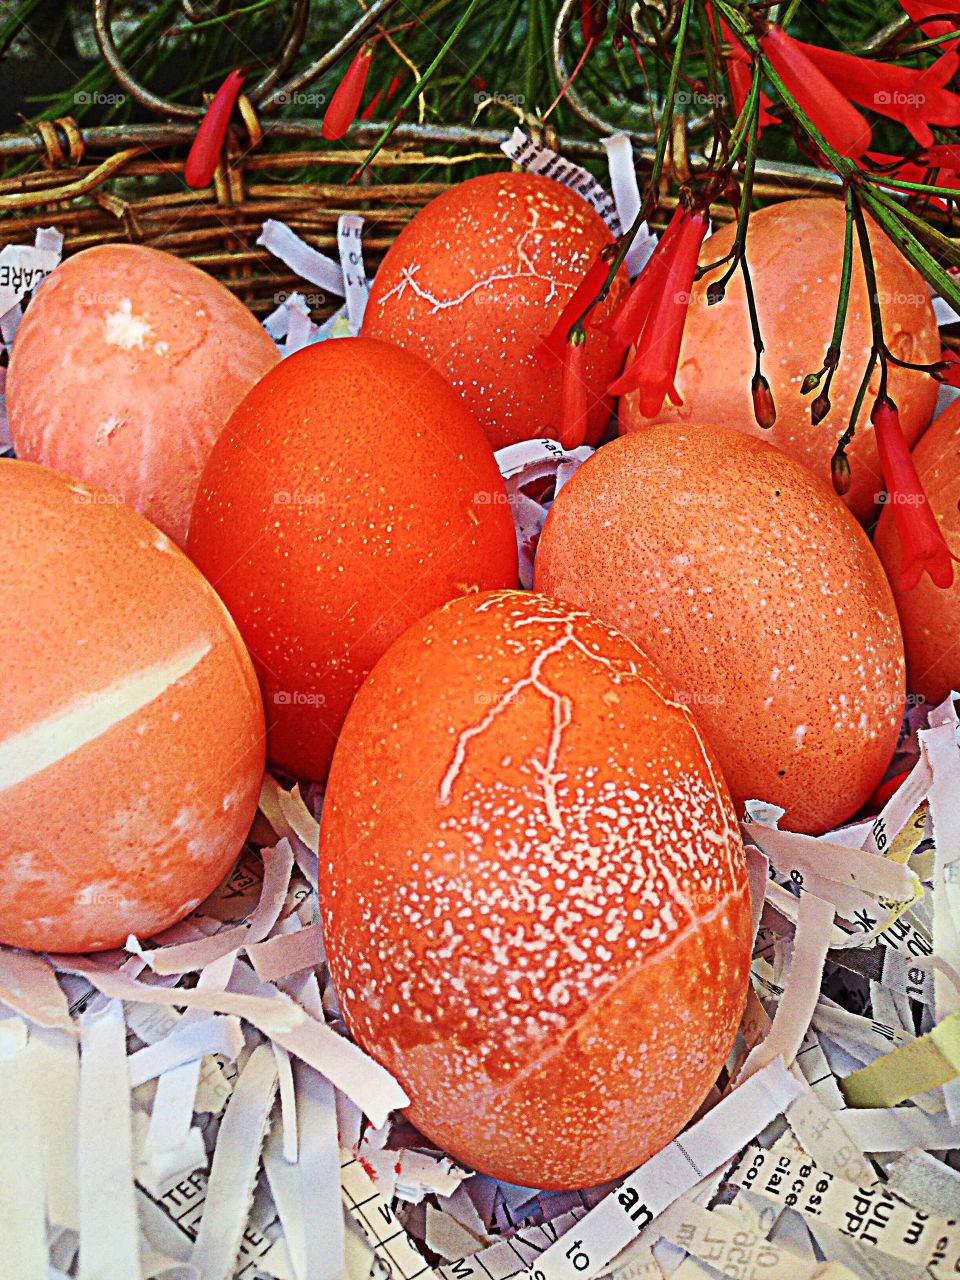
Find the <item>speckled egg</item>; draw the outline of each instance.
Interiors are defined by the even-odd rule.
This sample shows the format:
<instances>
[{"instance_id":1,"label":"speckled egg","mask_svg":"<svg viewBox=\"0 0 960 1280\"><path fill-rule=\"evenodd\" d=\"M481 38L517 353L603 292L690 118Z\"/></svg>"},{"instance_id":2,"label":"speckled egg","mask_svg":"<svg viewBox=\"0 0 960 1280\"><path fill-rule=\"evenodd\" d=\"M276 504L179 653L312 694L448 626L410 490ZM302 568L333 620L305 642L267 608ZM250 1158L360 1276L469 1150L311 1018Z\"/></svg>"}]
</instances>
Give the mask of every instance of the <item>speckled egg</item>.
<instances>
[{"instance_id":1,"label":"speckled egg","mask_svg":"<svg viewBox=\"0 0 960 1280\"><path fill-rule=\"evenodd\" d=\"M123 499L183 546L199 477L217 435L244 394L280 358L274 344L251 312L214 278L170 254L141 246L121 244L90 248L70 257L47 279L28 308L13 345L6 386L10 430L17 456L62 470Z\"/></svg>"},{"instance_id":2,"label":"speckled egg","mask_svg":"<svg viewBox=\"0 0 960 1280\"><path fill-rule=\"evenodd\" d=\"M189 532L188 552L221 594L251 651L266 701L269 759L293 775L318 780L325 778L337 733L355 692L381 653L414 621L454 596L479 589L517 584L517 548L510 507L492 449L475 419L445 382L418 357L380 342L359 338L322 342L288 357L245 397L215 447L203 475Z\"/></svg>"},{"instance_id":3,"label":"speckled egg","mask_svg":"<svg viewBox=\"0 0 960 1280\"><path fill-rule=\"evenodd\" d=\"M840 201L825 198L791 200L756 210L750 217L747 251L765 350L762 366L774 396L778 419L769 431L756 425L750 389L755 356L742 275L736 272L721 303L706 306L706 289L727 270L725 263L694 284L675 385L683 403L675 407L666 400L657 420L680 423L715 422L764 439L808 466L827 486L831 484L831 456L849 418L870 352L871 335L867 289L854 238L854 264L839 367L830 388L831 412L817 427L811 423L810 406L818 392L802 397L799 390L806 374L820 370L832 337L843 255L844 211ZM902 360L923 364L940 358L939 335L926 283L881 230L867 220L874 259L885 339L892 353ZM884 487L869 409L880 382L876 371L848 454L852 481L845 502L862 521L868 519ZM927 374L889 366L889 393L899 406L901 424L909 443L915 442L932 417L938 386ZM703 242L700 263L721 261L733 246L735 228L731 223ZM636 394L620 399L620 432L642 429L651 421L640 416Z\"/></svg>"},{"instance_id":4,"label":"speckled egg","mask_svg":"<svg viewBox=\"0 0 960 1280\"><path fill-rule=\"evenodd\" d=\"M937 704L953 690L960 689L960 579L955 575L951 588L938 588L926 574L915 587L905 591L900 585L901 552L891 507L883 510L873 542L890 580L903 631L906 654L908 689ZM931 509L954 555L960 554L960 401L955 401L934 422L913 450L913 460Z\"/></svg>"},{"instance_id":5,"label":"speckled egg","mask_svg":"<svg viewBox=\"0 0 960 1280\"><path fill-rule=\"evenodd\" d=\"M4 568L0 581L0 645L5 669L0 705L0 943L39 950L84 951L120 946L131 932L146 937L185 917L222 879L239 853L256 810L264 760L264 720L254 673L242 642L222 603L194 567L166 536L115 498L52 470L20 461L0 460L0 546Z\"/></svg>"},{"instance_id":6,"label":"speckled egg","mask_svg":"<svg viewBox=\"0 0 960 1280\"><path fill-rule=\"evenodd\" d=\"M891 591L868 538L844 505L803 466L761 441L716 426L652 427L605 445L563 487L544 525L535 564L535 588L591 610L630 636L661 669L677 700L689 705L714 747L735 800L762 799L786 808L785 828L821 834L853 814L879 783L896 744L905 695L903 646Z\"/></svg>"},{"instance_id":7,"label":"speckled egg","mask_svg":"<svg viewBox=\"0 0 960 1280\"><path fill-rule=\"evenodd\" d=\"M651 663L626 638L578 609L533 593L509 591L460 598L412 627L378 662L347 716L329 776L320 835L322 925L333 978L352 1035L396 1076L412 1099L408 1116L433 1142L462 1162L515 1184L543 1187L584 1187L622 1175L672 1139L704 1100L731 1048L744 1003L752 943L745 861L730 798L705 738Z\"/></svg>"},{"instance_id":8,"label":"speckled egg","mask_svg":"<svg viewBox=\"0 0 960 1280\"><path fill-rule=\"evenodd\" d=\"M364 317L363 332L418 353L450 382L483 426L495 449L533 437L559 438L561 369L542 370L535 356L538 341L550 333L571 296L612 236L604 221L582 197L551 178L521 172L487 174L456 185L427 204L397 237L377 271ZM585 379L588 389L588 439L598 438L609 420L611 405L605 389L619 370L623 355L598 336L586 346ZM608 301L593 313L602 320L625 293L629 282L623 270L615 281Z\"/></svg>"}]
</instances>

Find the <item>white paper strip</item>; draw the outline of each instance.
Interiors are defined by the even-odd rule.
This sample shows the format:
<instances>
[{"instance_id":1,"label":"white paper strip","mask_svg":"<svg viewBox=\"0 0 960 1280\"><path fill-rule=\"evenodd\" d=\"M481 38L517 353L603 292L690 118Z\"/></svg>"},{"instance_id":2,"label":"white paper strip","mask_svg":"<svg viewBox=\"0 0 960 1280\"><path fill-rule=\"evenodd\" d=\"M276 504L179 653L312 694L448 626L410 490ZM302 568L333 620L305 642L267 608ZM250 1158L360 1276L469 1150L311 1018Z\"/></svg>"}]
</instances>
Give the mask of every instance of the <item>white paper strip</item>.
<instances>
[{"instance_id":1,"label":"white paper strip","mask_svg":"<svg viewBox=\"0 0 960 1280\"><path fill-rule=\"evenodd\" d=\"M630 229L640 211L641 199L631 144L628 135L618 134L600 140L607 154L611 187L620 226L624 232ZM644 220L626 254L625 263L631 279L635 277L650 258L659 239Z\"/></svg>"},{"instance_id":2,"label":"white paper strip","mask_svg":"<svg viewBox=\"0 0 960 1280\"><path fill-rule=\"evenodd\" d=\"M276 1063L270 1047L262 1044L253 1052L239 1078L222 1120L206 1193L205 1208L190 1261L204 1280L230 1280L247 1220L264 1137L277 1086Z\"/></svg>"},{"instance_id":3,"label":"white paper strip","mask_svg":"<svg viewBox=\"0 0 960 1280\"><path fill-rule=\"evenodd\" d=\"M344 295L343 275L339 264L312 247L282 222L270 219L263 223L261 234L256 242L282 261L293 271L309 282L340 297Z\"/></svg>"},{"instance_id":4,"label":"white paper strip","mask_svg":"<svg viewBox=\"0 0 960 1280\"><path fill-rule=\"evenodd\" d=\"M140 1280L139 1232L134 1191L130 1090L126 1058L124 1012L119 1001L111 998L101 1012L85 1015L80 1019L81 1047L78 1127L79 1256L79 1280Z\"/></svg>"},{"instance_id":5,"label":"white paper strip","mask_svg":"<svg viewBox=\"0 0 960 1280\"><path fill-rule=\"evenodd\" d=\"M47 1255L44 1175L40 1113L44 1099L34 1091L29 1061L27 1024L17 1017L0 1022L0 1193L3 1221L2 1270L18 1280L46 1280L46 1261Z\"/></svg>"},{"instance_id":6,"label":"white paper strip","mask_svg":"<svg viewBox=\"0 0 960 1280\"><path fill-rule=\"evenodd\" d=\"M367 302L369 290L364 268L362 242L363 217L359 214L349 213L339 215L337 227L337 241L344 286L348 321L351 333L355 335L360 331Z\"/></svg>"}]
</instances>

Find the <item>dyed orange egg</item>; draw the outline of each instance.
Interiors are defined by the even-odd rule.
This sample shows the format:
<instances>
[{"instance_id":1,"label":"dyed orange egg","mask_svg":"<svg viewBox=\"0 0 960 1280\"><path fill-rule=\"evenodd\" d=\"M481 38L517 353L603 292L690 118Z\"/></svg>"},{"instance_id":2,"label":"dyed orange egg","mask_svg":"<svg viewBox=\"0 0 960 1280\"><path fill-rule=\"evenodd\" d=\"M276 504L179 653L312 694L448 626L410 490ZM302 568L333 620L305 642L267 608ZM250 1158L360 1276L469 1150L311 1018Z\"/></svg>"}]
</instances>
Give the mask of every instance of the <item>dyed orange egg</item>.
<instances>
[{"instance_id":1,"label":"dyed orange egg","mask_svg":"<svg viewBox=\"0 0 960 1280\"><path fill-rule=\"evenodd\" d=\"M0 461L0 539L4 568L0 583L0 639L6 672L0 703L0 943L39 950L82 951L120 946L131 932L146 937L186 916L217 885L239 853L256 810L264 761L264 716L253 670L237 630L211 587L167 537L117 499L50 469L19 461Z\"/></svg>"},{"instance_id":2,"label":"dyed orange egg","mask_svg":"<svg viewBox=\"0 0 960 1280\"><path fill-rule=\"evenodd\" d=\"M908 591L900 587L901 552L891 507L883 509L873 542L890 580L903 632L907 665L907 688L933 703L940 703L952 690L960 688L960 650L956 642L960 631L960 575L956 570L951 588L938 588L926 574ZM913 450L913 459L931 509L954 555L960 555L960 401L954 401L933 423Z\"/></svg>"},{"instance_id":3,"label":"dyed orange egg","mask_svg":"<svg viewBox=\"0 0 960 1280\"><path fill-rule=\"evenodd\" d=\"M483 175L456 185L425 205L395 240L377 272L366 309L362 333L396 344L422 356L451 383L483 426L495 449L533 437L559 438L561 369L543 372L534 355L540 338L549 335L569 299L612 236L604 221L582 197L549 177L519 172ZM584 375L588 386L588 439L598 438L609 421L611 404L605 389L618 371L623 357L604 340L587 343ZM606 303L593 314L602 319L625 292L629 281L622 270Z\"/></svg>"},{"instance_id":4,"label":"dyed orange egg","mask_svg":"<svg viewBox=\"0 0 960 1280\"><path fill-rule=\"evenodd\" d=\"M607 444L571 477L555 501L544 526L535 563L535 588L594 612L630 636L661 669L676 701L689 705L714 747L736 802L759 798L785 808L784 828L821 834L855 813L881 779L896 744L905 696L903 646L891 591L867 536L841 502L804 467L761 441L716 426L653 427Z\"/></svg>"},{"instance_id":5,"label":"dyed orange egg","mask_svg":"<svg viewBox=\"0 0 960 1280\"><path fill-rule=\"evenodd\" d=\"M412 1101L407 1114L424 1134L459 1160L508 1182L545 1187L585 1187L623 1174L671 1140L703 1102L731 1048L744 1004L751 949L750 909L744 858L734 811L712 750L652 664L624 637L582 611L533 593L509 591L460 598L410 628L376 665L347 715L328 781L320 834L323 932L334 981L351 1033L399 1079Z\"/></svg>"},{"instance_id":6,"label":"dyed orange egg","mask_svg":"<svg viewBox=\"0 0 960 1280\"><path fill-rule=\"evenodd\" d=\"M480 427L451 388L418 357L368 338L323 341L288 357L253 389L236 411L214 449L201 482L189 533L188 552L221 594L250 649L266 699L269 759L292 774L320 781L326 775L336 736L355 692L379 656L413 621L455 596L482 588L516 585L516 537L503 483L491 448Z\"/></svg>"},{"instance_id":7,"label":"dyed orange egg","mask_svg":"<svg viewBox=\"0 0 960 1280\"><path fill-rule=\"evenodd\" d=\"M47 280L29 306L14 341L7 378L7 407L12 438L17 456L62 470L123 499L183 546L198 480L216 436L244 394L279 358L276 347L252 313L217 280L169 254L141 246L120 244L90 248L66 260Z\"/></svg>"},{"instance_id":8,"label":"dyed orange egg","mask_svg":"<svg viewBox=\"0 0 960 1280\"><path fill-rule=\"evenodd\" d=\"M708 273L694 285L675 384L683 404L677 408L666 401L657 420L681 423L716 422L765 440L808 466L827 486L831 484L831 459L838 439L847 426L871 347L868 295L856 247L841 359L829 393L833 409L817 427L811 423L810 406L817 393L802 397L799 390L806 374L819 370L832 337L842 263L845 215L841 202L824 198L790 200L755 211L750 217L747 250L765 352L761 366L773 393L777 414L776 425L766 431L755 423L750 387L754 369L754 350L742 275L736 272L721 303L706 306L706 287L724 273L726 265ZM875 263L885 339L893 354L903 360L922 364L938 359L940 350L938 331L926 283L881 230L869 221L870 241ZM884 487L869 411L880 382L876 371L849 453L851 484L845 502L862 521L869 517ZM889 392L898 405L904 433L912 444L928 424L937 399L937 384L927 374L889 366ZM701 264L721 260L732 248L736 228L731 223L703 242ZM620 400L620 432L642 429L650 420L640 417L636 394Z\"/></svg>"}]
</instances>

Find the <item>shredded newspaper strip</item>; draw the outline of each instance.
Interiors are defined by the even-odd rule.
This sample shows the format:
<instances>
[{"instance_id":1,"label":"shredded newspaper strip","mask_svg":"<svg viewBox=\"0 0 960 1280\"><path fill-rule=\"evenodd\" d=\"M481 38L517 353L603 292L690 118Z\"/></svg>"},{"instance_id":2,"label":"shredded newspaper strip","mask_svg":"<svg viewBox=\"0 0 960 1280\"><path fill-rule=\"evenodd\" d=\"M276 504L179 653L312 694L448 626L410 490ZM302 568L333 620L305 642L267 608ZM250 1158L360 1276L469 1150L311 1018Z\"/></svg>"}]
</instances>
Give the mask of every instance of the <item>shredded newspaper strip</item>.
<instances>
[{"instance_id":1,"label":"shredded newspaper strip","mask_svg":"<svg viewBox=\"0 0 960 1280\"><path fill-rule=\"evenodd\" d=\"M0 948L0 1197L6 1207L2 1275L22 1280L479 1280L683 1280L718 1276L741 1280L880 1280L960 1274L960 1126L952 1104L960 1075L960 946L955 925L960 874L960 732L951 702L910 714L898 756L914 766L878 817L816 838L779 830L781 810L751 802L743 827L753 896L755 935L751 988L739 1035L724 1071L693 1124L619 1184L567 1193L515 1187L467 1169L431 1145L401 1118L407 1098L399 1084L348 1039L326 966L317 909L319 789L291 790L266 776L252 840L229 877L195 913L163 935L95 956L42 956ZM537 442L500 458L507 480L551 478L582 460Z\"/></svg>"}]
</instances>

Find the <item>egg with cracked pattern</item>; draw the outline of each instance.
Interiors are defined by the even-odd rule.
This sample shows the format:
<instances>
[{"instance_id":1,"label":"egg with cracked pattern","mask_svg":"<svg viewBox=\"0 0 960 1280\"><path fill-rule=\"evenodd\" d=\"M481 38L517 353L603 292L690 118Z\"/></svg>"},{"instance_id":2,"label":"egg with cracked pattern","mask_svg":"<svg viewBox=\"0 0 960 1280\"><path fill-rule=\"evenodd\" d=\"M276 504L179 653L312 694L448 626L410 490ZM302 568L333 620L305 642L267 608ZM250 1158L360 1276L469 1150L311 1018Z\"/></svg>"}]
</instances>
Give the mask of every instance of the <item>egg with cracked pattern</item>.
<instances>
[{"instance_id":1,"label":"egg with cracked pattern","mask_svg":"<svg viewBox=\"0 0 960 1280\"><path fill-rule=\"evenodd\" d=\"M0 460L0 540L4 569L0 582L0 640L7 674L0 696L0 944L73 953L122 946L129 933L147 937L185 917L216 887L239 854L256 810L264 761L264 713L252 665L235 627L214 591L169 538L118 500L51 469L20 461Z\"/></svg>"},{"instance_id":2,"label":"egg with cracked pattern","mask_svg":"<svg viewBox=\"0 0 960 1280\"><path fill-rule=\"evenodd\" d=\"M68 473L123 499L182 546L200 474L215 440L231 412L256 381L280 359L276 347L252 313L215 278L168 253L142 246L118 244L89 248L67 259L47 278L28 307L13 344L5 389L11 436L18 456Z\"/></svg>"},{"instance_id":3,"label":"egg with cracked pattern","mask_svg":"<svg viewBox=\"0 0 960 1280\"><path fill-rule=\"evenodd\" d=\"M495 448L535 437L559 438L561 369L542 370L535 356L538 340L549 335L569 299L612 235L601 217L581 196L549 177L521 172L488 174L461 182L430 201L401 232L386 254L372 285L362 332L418 353L449 381L481 423ZM623 356L604 340L587 343L585 365L588 400L587 439L598 439L610 419L611 403L605 389L618 372ZM625 293L629 282L623 268L613 282L609 299L593 313L597 319L605 318Z\"/></svg>"},{"instance_id":4,"label":"egg with cracked pattern","mask_svg":"<svg viewBox=\"0 0 960 1280\"><path fill-rule=\"evenodd\" d=\"M529 1187L593 1186L630 1170L675 1137L704 1100L731 1048L744 1005L751 950L750 908L744 856L731 799L705 737L649 660L626 638L581 610L530 592L507 591L460 598L410 628L375 666L348 714L330 773L320 832L322 927L333 980L353 1037L396 1076L412 1100L407 1114L423 1133L455 1158L490 1175Z\"/></svg>"},{"instance_id":5,"label":"egg with cracked pattern","mask_svg":"<svg viewBox=\"0 0 960 1280\"><path fill-rule=\"evenodd\" d=\"M675 382L682 405L665 402L656 420L679 423L716 422L763 439L810 467L826 486L831 487L831 459L837 440L848 424L872 345L868 294L855 239L853 272L839 367L828 392L833 408L819 425L812 423L810 406L817 393L800 396L804 376L820 369L832 337L842 265L845 221L842 201L804 198L774 203L751 214L747 238L747 253L765 350L761 366L773 392L777 416L774 426L765 430L756 423L751 395L755 356L743 275L735 273L721 302L708 307L705 290L727 271L723 258L733 246L735 225L724 226L703 243L700 264L722 262L693 285ZM869 238L875 265L884 336L895 358L916 363L936 361L940 353L939 334L927 284L887 236L867 217ZM848 451L852 478L845 502L862 521L870 518L884 486L869 408L880 386L877 366ZM899 407L901 424L909 443L915 442L930 421L937 399L937 384L926 374L889 365L888 390ZM620 432L644 429L652 420L641 417L635 393L619 400Z\"/></svg>"},{"instance_id":6,"label":"egg with cracked pattern","mask_svg":"<svg viewBox=\"0 0 960 1280\"><path fill-rule=\"evenodd\" d=\"M373 664L408 625L455 596L480 589L517 585L517 547L510 507L493 451L477 422L446 383L418 357L370 338L346 338L315 344L287 358L248 394L218 440L202 478L188 538L188 552L221 594L250 649L266 699L269 759L289 774L322 781L347 707Z\"/></svg>"},{"instance_id":7,"label":"egg with cracked pattern","mask_svg":"<svg viewBox=\"0 0 960 1280\"><path fill-rule=\"evenodd\" d=\"M892 505L886 505L875 532L874 544L890 580L903 631L907 662L907 683L911 693L922 695L928 702L939 703L960 686L960 574L956 565L952 585L945 589L936 586L926 573L915 586L905 590L900 584L902 556ZM932 423L912 452L913 461L932 512L953 554L960 555L960 401L955 401Z\"/></svg>"},{"instance_id":8,"label":"egg with cracked pattern","mask_svg":"<svg viewBox=\"0 0 960 1280\"><path fill-rule=\"evenodd\" d=\"M703 726L717 753L736 802L760 798L786 808L785 829L821 834L854 814L881 780L897 741L905 697L903 645L891 591L867 536L847 509L808 469L762 441L719 427L661 425L620 438L599 450L563 487L544 525L535 563L535 587L598 614L630 636L651 658Z\"/></svg>"}]
</instances>

